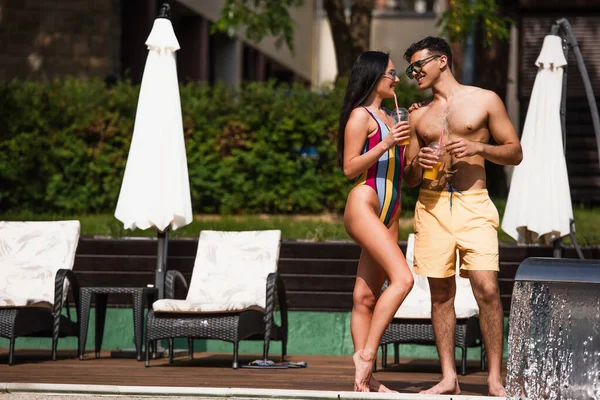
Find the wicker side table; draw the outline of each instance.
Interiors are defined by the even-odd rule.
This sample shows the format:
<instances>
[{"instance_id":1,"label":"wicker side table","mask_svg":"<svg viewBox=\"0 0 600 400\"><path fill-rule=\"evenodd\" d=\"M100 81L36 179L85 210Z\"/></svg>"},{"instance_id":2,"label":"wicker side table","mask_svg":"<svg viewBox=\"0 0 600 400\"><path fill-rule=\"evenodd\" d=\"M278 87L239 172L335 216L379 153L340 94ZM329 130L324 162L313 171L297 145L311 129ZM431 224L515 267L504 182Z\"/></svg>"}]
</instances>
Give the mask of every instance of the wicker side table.
<instances>
[{"instance_id":1,"label":"wicker side table","mask_svg":"<svg viewBox=\"0 0 600 400\"><path fill-rule=\"evenodd\" d=\"M158 289L151 287L82 287L80 290L80 318L81 318L79 347L78 352L80 360L83 360L87 337L92 297L95 297L95 357L98 359L102 343L108 299L108 295L115 294L127 294L132 296L133 310L134 338L136 350L137 360L141 361L142 357L142 353L144 322L144 306L147 305L149 310L154 300L158 299Z\"/></svg>"}]
</instances>

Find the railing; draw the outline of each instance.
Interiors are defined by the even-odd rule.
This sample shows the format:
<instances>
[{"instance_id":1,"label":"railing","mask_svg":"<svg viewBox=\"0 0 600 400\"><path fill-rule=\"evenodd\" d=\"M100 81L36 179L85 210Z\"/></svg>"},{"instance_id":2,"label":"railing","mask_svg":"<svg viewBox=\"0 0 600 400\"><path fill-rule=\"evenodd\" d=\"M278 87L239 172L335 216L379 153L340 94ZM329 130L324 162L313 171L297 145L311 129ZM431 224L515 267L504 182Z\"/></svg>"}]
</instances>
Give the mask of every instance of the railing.
<instances>
[{"instance_id":1,"label":"railing","mask_svg":"<svg viewBox=\"0 0 600 400\"><path fill-rule=\"evenodd\" d=\"M283 239L280 254L279 271L286 286L289 309L293 311L350 311L352 307L352 293L360 250L356 244L349 242L306 242ZM150 239L93 239L84 237L80 239L77 250L74 271L82 286L144 286L154 283L154 274L156 263L157 241ZM552 257L553 247L525 247L513 245L500 244L500 262L499 285L505 313L509 313L515 273L523 260L529 257ZM175 269L181 272L189 282L193 268L198 242L197 240L174 239L169 241L167 269ZM132 299L115 295L111 300L110 306L127 306ZM586 258L600 258L600 247L584 248ZM563 257L576 258L577 254L572 247L563 246ZM406 242L401 241L399 246L405 252Z\"/></svg>"}]
</instances>

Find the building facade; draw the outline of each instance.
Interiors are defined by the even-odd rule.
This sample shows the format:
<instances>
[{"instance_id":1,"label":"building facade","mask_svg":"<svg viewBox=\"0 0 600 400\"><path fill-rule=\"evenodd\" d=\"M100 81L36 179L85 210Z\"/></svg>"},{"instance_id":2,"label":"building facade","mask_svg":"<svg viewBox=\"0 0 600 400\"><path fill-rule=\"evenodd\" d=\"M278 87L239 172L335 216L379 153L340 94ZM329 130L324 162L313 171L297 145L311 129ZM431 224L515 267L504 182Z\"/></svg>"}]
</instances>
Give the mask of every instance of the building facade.
<instances>
[{"instance_id":1,"label":"building facade","mask_svg":"<svg viewBox=\"0 0 600 400\"><path fill-rule=\"evenodd\" d=\"M141 80L147 52L144 44L163 0L0 0L0 81L13 78L38 79L72 76L83 78L96 77L115 79L126 77L137 83ZM212 82L221 80L234 84L247 80L262 80L273 78L286 82L299 81L315 87L331 82L337 74L333 42L327 19L322 7L322 0L306 0L301 8L290 10L296 24L294 39L295 49L294 55L284 46L277 48L274 39L266 38L257 44L246 39L241 29L232 35L210 32L212 24L219 18L225 0L171 0L172 22L182 49L177 54L180 80L196 80ZM436 35L435 22L446 0L377 0L372 22L371 42L373 49L390 51L396 63L402 64L402 54L409 44L427 35Z\"/></svg>"}]
</instances>

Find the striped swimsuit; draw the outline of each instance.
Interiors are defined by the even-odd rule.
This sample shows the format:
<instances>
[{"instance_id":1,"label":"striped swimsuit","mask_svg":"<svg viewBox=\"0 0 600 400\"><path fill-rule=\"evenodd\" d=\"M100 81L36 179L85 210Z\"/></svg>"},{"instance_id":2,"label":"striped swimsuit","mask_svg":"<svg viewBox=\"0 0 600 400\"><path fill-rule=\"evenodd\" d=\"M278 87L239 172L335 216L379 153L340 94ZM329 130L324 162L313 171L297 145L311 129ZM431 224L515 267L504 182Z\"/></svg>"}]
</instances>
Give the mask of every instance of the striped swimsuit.
<instances>
[{"instance_id":1,"label":"striped swimsuit","mask_svg":"<svg viewBox=\"0 0 600 400\"><path fill-rule=\"evenodd\" d=\"M380 206L379 219L387 226L391 218L398 209L401 197L401 183L404 166L404 156L405 146L393 146L379 158L380 159L359 176L356 185L367 185L374 189L378 196ZM365 108L378 124L377 132L367 139L361 154L363 154L370 150L383 140L389 134L390 130L384 122L366 108Z\"/></svg>"}]
</instances>

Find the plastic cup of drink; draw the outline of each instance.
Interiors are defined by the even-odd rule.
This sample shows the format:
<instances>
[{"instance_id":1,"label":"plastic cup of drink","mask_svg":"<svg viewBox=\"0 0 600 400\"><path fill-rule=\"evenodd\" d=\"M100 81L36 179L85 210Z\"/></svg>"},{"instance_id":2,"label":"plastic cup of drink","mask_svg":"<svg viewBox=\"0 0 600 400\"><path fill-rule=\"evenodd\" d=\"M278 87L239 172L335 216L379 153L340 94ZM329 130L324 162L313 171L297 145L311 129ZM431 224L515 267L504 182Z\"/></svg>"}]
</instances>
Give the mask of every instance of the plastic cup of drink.
<instances>
[{"instance_id":1,"label":"plastic cup of drink","mask_svg":"<svg viewBox=\"0 0 600 400\"><path fill-rule=\"evenodd\" d=\"M424 169L423 175L423 179L435 181L438 178L439 172L442 166L442 162L438 161L433 168L429 169ZM434 154L438 155L438 160L443 155L443 151L439 147L439 142L436 141L429 144L428 147L435 150Z\"/></svg>"},{"instance_id":2,"label":"plastic cup of drink","mask_svg":"<svg viewBox=\"0 0 600 400\"><path fill-rule=\"evenodd\" d=\"M401 121L408 121L409 119L409 113L407 109L402 107L398 107L398 108L393 110L391 113L392 118L394 122L394 124L396 124ZM407 145L410 143L410 139L407 139L399 143L399 145Z\"/></svg>"}]
</instances>

